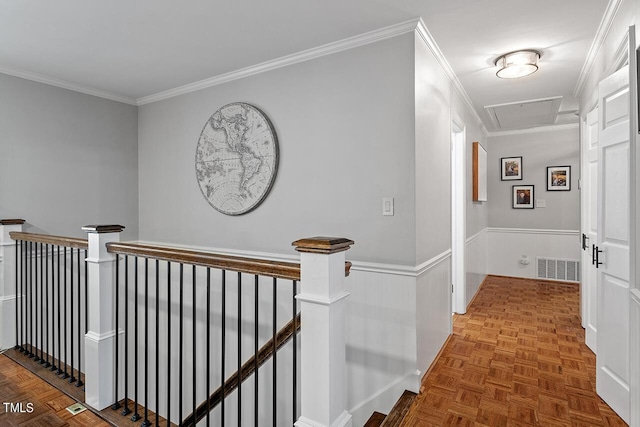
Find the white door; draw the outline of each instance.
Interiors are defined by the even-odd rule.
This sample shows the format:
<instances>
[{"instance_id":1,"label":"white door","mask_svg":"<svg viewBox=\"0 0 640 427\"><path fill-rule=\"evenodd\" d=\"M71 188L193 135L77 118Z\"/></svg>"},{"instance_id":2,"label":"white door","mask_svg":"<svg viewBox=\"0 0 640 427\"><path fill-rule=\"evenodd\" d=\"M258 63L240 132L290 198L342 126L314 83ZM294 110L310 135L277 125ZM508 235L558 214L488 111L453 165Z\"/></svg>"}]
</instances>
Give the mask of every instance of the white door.
<instances>
[{"instance_id":1,"label":"white door","mask_svg":"<svg viewBox=\"0 0 640 427\"><path fill-rule=\"evenodd\" d=\"M598 159L598 110L597 105L588 115L583 129L582 148L582 178L581 197L583 241L582 262L582 287L581 292L582 314L582 322L586 332L586 344L592 351L596 352L597 317L597 270L592 260L593 248L597 241L597 205Z\"/></svg>"},{"instance_id":2,"label":"white door","mask_svg":"<svg viewBox=\"0 0 640 427\"><path fill-rule=\"evenodd\" d=\"M631 179L632 211L632 258L634 267L631 271L630 332L630 356L630 397L631 403L630 426L640 426L640 247L640 189L638 182L640 178L640 150L638 146L640 142L640 125L638 91L638 80L631 77L630 82L631 105L632 111L630 125L630 129L632 137L631 149L632 169ZM630 49L629 68L630 76L638 76L638 63L640 59L640 49L636 49L635 26L631 26L629 30L629 45Z\"/></svg>"},{"instance_id":3,"label":"white door","mask_svg":"<svg viewBox=\"0 0 640 427\"><path fill-rule=\"evenodd\" d=\"M630 137L629 110L630 105L628 65L600 82L598 103L599 117L598 123L599 131L598 220L596 258L598 264L597 361L596 383L597 393L628 423L630 412L629 381L629 317L630 233Z\"/></svg>"}]
</instances>

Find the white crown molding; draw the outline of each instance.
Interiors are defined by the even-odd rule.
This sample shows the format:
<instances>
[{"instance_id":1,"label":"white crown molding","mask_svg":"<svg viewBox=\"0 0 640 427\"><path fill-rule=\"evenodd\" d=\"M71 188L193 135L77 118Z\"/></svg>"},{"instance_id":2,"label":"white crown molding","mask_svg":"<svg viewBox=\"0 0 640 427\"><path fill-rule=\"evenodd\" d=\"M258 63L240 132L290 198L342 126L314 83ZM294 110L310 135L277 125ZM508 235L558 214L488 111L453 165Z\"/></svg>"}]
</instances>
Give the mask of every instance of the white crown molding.
<instances>
[{"instance_id":1,"label":"white crown molding","mask_svg":"<svg viewBox=\"0 0 640 427\"><path fill-rule=\"evenodd\" d=\"M608 4L595 36L584 63L574 90L574 96L579 99L581 95L587 80L595 63L595 60L601 48L604 43L623 0L610 0Z\"/></svg>"},{"instance_id":2,"label":"white crown molding","mask_svg":"<svg viewBox=\"0 0 640 427\"><path fill-rule=\"evenodd\" d=\"M15 69L4 67L0 67L0 73L53 86L81 93L106 99L131 105L137 105L136 100L122 95L85 86L73 83L41 74Z\"/></svg>"},{"instance_id":3,"label":"white crown molding","mask_svg":"<svg viewBox=\"0 0 640 427\"><path fill-rule=\"evenodd\" d=\"M607 68L605 71L605 76L610 75L617 71L629 62L629 31L627 31L624 36L619 45L616 51L611 59Z\"/></svg>"},{"instance_id":4,"label":"white crown molding","mask_svg":"<svg viewBox=\"0 0 640 427\"><path fill-rule=\"evenodd\" d=\"M442 68L455 89L458 93L481 129L484 135L488 137L488 132L483 122L475 109L472 101L438 46L426 26L423 20L420 18L417 23L416 31L426 45L431 51Z\"/></svg>"},{"instance_id":5,"label":"white crown molding","mask_svg":"<svg viewBox=\"0 0 640 427\"><path fill-rule=\"evenodd\" d=\"M489 227L487 232L494 233L524 234L547 235L563 235L580 236L580 230L564 230L542 229L532 229L510 228L505 228Z\"/></svg>"},{"instance_id":6,"label":"white crown molding","mask_svg":"<svg viewBox=\"0 0 640 427\"><path fill-rule=\"evenodd\" d=\"M567 124L555 125L536 127L524 129L520 129L501 131L493 131L487 132L487 137L492 137L512 135L527 134L543 132L559 131L566 130L575 129L579 128L579 122L575 123L571 123Z\"/></svg>"},{"instance_id":7,"label":"white crown molding","mask_svg":"<svg viewBox=\"0 0 640 427\"><path fill-rule=\"evenodd\" d=\"M419 22L416 18L407 21L327 44L313 48L231 72L216 76L151 95L136 99L137 105L142 105L166 99L207 88L287 66L321 57L387 39L414 31Z\"/></svg>"}]
</instances>

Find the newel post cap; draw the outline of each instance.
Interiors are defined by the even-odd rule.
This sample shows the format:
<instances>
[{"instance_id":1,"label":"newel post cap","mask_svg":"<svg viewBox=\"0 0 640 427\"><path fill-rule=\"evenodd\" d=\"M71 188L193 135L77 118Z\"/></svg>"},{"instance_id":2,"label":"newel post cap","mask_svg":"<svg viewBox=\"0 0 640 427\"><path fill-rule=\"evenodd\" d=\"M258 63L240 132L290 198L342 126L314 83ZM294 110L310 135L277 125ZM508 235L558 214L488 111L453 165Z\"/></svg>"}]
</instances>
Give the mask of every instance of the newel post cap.
<instances>
[{"instance_id":1,"label":"newel post cap","mask_svg":"<svg viewBox=\"0 0 640 427\"><path fill-rule=\"evenodd\" d=\"M124 231L125 227L121 225L89 225L82 227L82 230L89 233L118 233Z\"/></svg>"},{"instance_id":2,"label":"newel post cap","mask_svg":"<svg viewBox=\"0 0 640 427\"><path fill-rule=\"evenodd\" d=\"M21 225L25 223L25 220L21 219L0 219L0 225Z\"/></svg>"},{"instance_id":3,"label":"newel post cap","mask_svg":"<svg viewBox=\"0 0 640 427\"><path fill-rule=\"evenodd\" d=\"M354 241L346 238L324 237L319 236L319 237L304 238L293 242L292 244L298 252L314 253L327 254L331 254L348 250L354 243Z\"/></svg>"}]
</instances>

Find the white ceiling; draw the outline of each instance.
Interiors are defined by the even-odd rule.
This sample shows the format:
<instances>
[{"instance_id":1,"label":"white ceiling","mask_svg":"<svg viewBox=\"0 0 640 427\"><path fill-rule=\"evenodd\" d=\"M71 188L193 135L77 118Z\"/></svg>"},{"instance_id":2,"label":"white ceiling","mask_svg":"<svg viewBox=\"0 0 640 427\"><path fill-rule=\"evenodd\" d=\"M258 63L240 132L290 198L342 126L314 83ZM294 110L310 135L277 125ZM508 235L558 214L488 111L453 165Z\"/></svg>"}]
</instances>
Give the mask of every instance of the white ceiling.
<instances>
[{"instance_id":1,"label":"white ceiling","mask_svg":"<svg viewBox=\"0 0 640 427\"><path fill-rule=\"evenodd\" d=\"M573 91L607 5L605 0L292 0L247 1L193 0L186 2L171 0L32 0L26 1L0 0L0 72L46 81L131 102L179 87L421 17L468 95L477 113L489 131L496 129L484 110L484 106L561 96L560 114L576 110L579 106ZM530 76L515 81L496 78L493 63L500 54L523 48L541 50L540 71Z\"/></svg>"}]
</instances>

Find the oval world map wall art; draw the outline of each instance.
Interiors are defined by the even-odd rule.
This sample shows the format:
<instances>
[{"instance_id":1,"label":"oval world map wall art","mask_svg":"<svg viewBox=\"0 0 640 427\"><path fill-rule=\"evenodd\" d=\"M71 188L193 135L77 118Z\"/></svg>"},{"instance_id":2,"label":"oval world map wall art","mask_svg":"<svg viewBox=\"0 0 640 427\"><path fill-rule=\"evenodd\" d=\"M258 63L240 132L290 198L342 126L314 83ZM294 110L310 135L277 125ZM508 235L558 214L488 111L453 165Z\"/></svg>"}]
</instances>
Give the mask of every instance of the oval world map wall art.
<instances>
[{"instance_id":1,"label":"oval world map wall art","mask_svg":"<svg viewBox=\"0 0 640 427\"><path fill-rule=\"evenodd\" d=\"M205 124L197 144L195 164L196 175L201 192L212 207L225 215L241 215L254 209L265 199L271 188L276 175L278 164L278 143L275 131L267 116L256 107L245 103L232 103L224 106L215 112Z\"/></svg>"}]
</instances>

